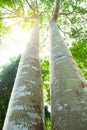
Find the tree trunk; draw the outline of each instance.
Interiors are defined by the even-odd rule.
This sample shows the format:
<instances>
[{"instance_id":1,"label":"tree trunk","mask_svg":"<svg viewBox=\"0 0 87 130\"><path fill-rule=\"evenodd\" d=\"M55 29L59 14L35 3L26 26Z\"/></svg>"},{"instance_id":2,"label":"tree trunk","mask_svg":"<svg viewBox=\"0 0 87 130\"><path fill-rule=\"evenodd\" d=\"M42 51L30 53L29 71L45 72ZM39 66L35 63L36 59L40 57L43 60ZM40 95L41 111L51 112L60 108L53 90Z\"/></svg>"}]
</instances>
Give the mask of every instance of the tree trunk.
<instances>
[{"instance_id":1,"label":"tree trunk","mask_svg":"<svg viewBox=\"0 0 87 130\"><path fill-rule=\"evenodd\" d=\"M32 31L31 37L29 42L21 59L18 70L15 82L12 93L8 109L4 125L3 130L44 130L44 118L43 103L43 99L42 82L41 73L39 57L39 20L37 19L35 23L34 27Z\"/></svg>"},{"instance_id":2,"label":"tree trunk","mask_svg":"<svg viewBox=\"0 0 87 130\"><path fill-rule=\"evenodd\" d=\"M51 85L51 125L51 130L87 130L87 86L83 77L73 58L71 54L64 43L63 39L60 34L57 27L55 20L51 20L50 23L50 50L51 54L50 55L50 69L51 81L50 79Z\"/></svg>"}]
</instances>

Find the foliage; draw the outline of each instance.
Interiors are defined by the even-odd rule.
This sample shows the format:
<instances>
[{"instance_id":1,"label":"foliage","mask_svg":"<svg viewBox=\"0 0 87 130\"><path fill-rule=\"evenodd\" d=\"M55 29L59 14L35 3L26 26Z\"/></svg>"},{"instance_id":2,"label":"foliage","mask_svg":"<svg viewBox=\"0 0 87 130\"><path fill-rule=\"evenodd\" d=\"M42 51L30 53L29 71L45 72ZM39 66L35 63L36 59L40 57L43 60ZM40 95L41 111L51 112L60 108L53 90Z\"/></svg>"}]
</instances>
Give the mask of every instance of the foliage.
<instances>
[{"instance_id":1,"label":"foliage","mask_svg":"<svg viewBox=\"0 0 87 130\"><path fill-rule=\"evenodd\" d=\"M45 130L50 130L51 128L51 127L50 114L50 112L48 110L48 106L45 106L45 127L46 125Z\"/></svg>"},{"instance_id":2,"label":"foliage","mask_svg":"<svg viewBox=\"0 0 87 130\"><path fill-rule=\"evenodd\" d=\"M59 29L63 32L61 33L64 33L65 39L69 45L71 40L71 43L76 42L82 38L85 37L87 25L86 24L87 18L86 20L87 15L86 11L87 12L86 4L87 2L86 0L85 1L83 0L75 0L77 1L69 0L60 0L60 8L58 21L58 25Z\"/></svg>"},{"instance_id":3,"label":"foliage","mask_svg":"<svg viewBox=\"0 0 87 130\"><path fill-rule=\"evenodd\" d=\"M41 67L42 73L43 85L45 93L45 103L46 101L49 105L50 104L49 100L50 102L49 97L50 97L49 84L49 63L47 59L45 60L41 60Z\"/></svg>"},{"instance_id":4,"label":"foliage","mask_svg":"<svg viewBox=\"0 0 87 130\"><path fill-rule=\"evenodd\" d=\"M87 19L87 6L86 8L87 1L85 0L75 0L77 1L69 0L61 0L60 3L60 8L58 22L58 27L63 34L68 44L74 42L73 46L70 49L74 57L82 71L86 79L87 79L87 53L86 55L87 47L87 23L86 25ZM0 39L2 35L2 31L4 35L5 30L7 33L8 29L9 21L11 22L14 27L17 24L22 27L25 28L25 27L30 29L31 28L34 21L35 16L39 15L40 19L40 24L43 25L47 26L47 21L48 23L49 18L51 18L53 10L55 4L55 0L0 0ZM12 61L11 64L4 66L4 67L0 74L0 100L1 98L0 105L0 129L2 128L2 124L4 120L5 115L8 104L8 102L12 88L16 73L17 69L17 64L18 66L19 59L16 60L16 59ZM45 104L46 123L47 129L47 130L50 129L50 114L48 111L48 105L50 105L49 98L50 98L49 83L49 63L47 59L45 60L41 60L41 66L42 72L43 84L45 96L45 102L48 104ZM12 26L10 25L9 27L11 28ZM46 37L47 39L47 34Z\"/></svg>"},{"instance_id":5,"label":"foliage","mask_svg":"<svg viewBox=\"0 0 87 130\"><path fill-rule=\"evenodd\" d=\"M78 65L82 71L83 74L86 79L87 79L87 52L86 54L87 50L87 38L86 38L82 39L82 40L77 42L76 44L74 43L70 49L72 53L72 54L76 61Z\"/></svg>"},{"instance_id":6,"label":"foliage","mask_svg":"<svg viewBox=\"0 0 87 130\"><path fill-rule=\"evenodd\" d=\"M0 19L2 19L2 18L7 22L6 18L7 20L10 16L10 20L15 21L17 21L17 18L19 18L19 22L15 23L18 24L21 26L28 24L26 25L28 26L29 21L31 18L31 24L32 22L34 17L38 15L39 15L41 24L45 22L46 23L52 15L53 10L55 6L55 0L29 0L5 0L7 1L1 0L0 3ZM77 40L82 37L86 34L86 27L87 15L86 0L75 0L77 1L69 0L60 0L60 8L58 22L58 26L61 31L65 34L66 38L71 38L75 40Z\"/></svg>"},{"instance_id":7,"label":"foliage","mask_svg":"<svg viewBox=\"0 0 87 130\"><path fill-rule=\"evenodd\" d=\"M12 89L13 84L15 79L16 74L19 61L19 58L14 58L16 59L11 60L11 63L6 65L2 68L2 70L0 74L0 129L2 129L2 127L4 120L8 105L8 104L10 97Z\"/></svg>"},{"instance_id":8,"label":"foliage","mask_svg":"<svg viewBox=\"0 0 87 130\"><path fill-rule=\"evenodd\" d=\"M41 60L41 64L42 76L43 81L44 95L44 101L45 105L44 103L45 107L45 120L46 130L49 130L51 125L50 122L51 124L50 119L50 113L48 109L49 109L50 101L50 95L49 82L50 78L49 80L50 76L49 78L49 63L48 59L44 59L46 60Z\"/></svg>"}]
</instances>

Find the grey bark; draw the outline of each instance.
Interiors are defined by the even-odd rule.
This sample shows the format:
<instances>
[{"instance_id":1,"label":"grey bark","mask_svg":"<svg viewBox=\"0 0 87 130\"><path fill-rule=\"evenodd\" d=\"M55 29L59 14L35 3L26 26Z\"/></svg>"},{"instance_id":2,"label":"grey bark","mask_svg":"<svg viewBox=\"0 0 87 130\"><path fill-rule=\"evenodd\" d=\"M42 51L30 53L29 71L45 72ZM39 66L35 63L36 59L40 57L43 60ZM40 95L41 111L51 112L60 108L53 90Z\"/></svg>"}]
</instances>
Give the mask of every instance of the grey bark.
<instances>
[{"instance_id":1,"label":"grey bark","mask_svg":"<svg viewBox=\"0 0 87 130\"><path fill-rule=\"evenodd\" d=\"M55 20L51 20L49 25L50 27L50 72L51 80L50 78L51 94L51 130L87 130L87 86L86 82L83 77L80 71L71 54L65 44L62 37L61 36L57 27Z\"/></svg>"},{"instance_id":2,"label":"grey bark","mask_svg":"<svg viewBox=\"0 0 87 130\"><path fill-rule=\"evenodd\" d=\"M35 23L34 27L32 31L31 37L29 42L22 57L19 65L17 74L10 100L7 112L6 118L4 124L3 130L44 130L44 119L43 102L43 97L42 82L40 65L39 56L39 20L37 19Z\"/></svg>"}]
</instances>

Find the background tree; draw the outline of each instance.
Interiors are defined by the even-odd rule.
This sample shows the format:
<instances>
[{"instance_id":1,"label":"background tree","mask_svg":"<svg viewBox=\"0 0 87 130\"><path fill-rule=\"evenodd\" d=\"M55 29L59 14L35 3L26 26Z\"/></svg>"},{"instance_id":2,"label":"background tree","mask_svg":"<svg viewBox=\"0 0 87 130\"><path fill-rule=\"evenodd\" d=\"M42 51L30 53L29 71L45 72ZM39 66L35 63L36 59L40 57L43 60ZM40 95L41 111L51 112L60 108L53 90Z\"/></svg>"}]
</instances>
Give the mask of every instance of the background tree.
<instances>
[{"instance_id":1,"label":"background tree","mask_svg":"<svg viewBox=\"0 0 87 130\"><path fill-rule=\"evenodd\" d=\"M51 13L55 4L55 1L53 0L42 0L37 2L36 0L34 2L33 0L29 1L25 0L21 1L12 0L14 1L7 1L1 0L0 3L0 22L0 26L2 30L2 33L0 30L0 36L4 31L4 33L8 31L10 26L10 29L12 26L8 24L9 18L11 22L12 20L12 24L14 27L16 23L17 24L20 26L28 28L32 26L33 22L29 22L32 21L31 18L32 17L34 17L36 13L37 12L39 13L40 21L42 25L46 25L43 27L47 28L48 26L47 22L52 13ZM73 1L74 0L66 1L68 0L63 1L61 0L60 3L60 9L58 21L57 25L58 27L64 35L64 37L66 41L67 45L71 45L72 42L77 43L75 42L81 41L82 38L87 36L87 32L86 20L87 22L86 17L87 17L86 0L77 1L79 0ZM42 30L42 26L41 25L41 30ZM35 7L35 11L34 9ZM37 8L37 11L36 10ZM67 31L64 31L65 30Z\"/></svg>"},{"instance_id":2,"label":"background tree","mask_svg":"<svg viewBox=\"0 0 87 130\"><path fill-rule=\"evenodd\" d=\"M7 109L9 101L11 95L12 87L13 89L12 85L13 86L16 74L19 62L19 58L13 58L15 59L10 61L12 62L7 65L3 66L0 70L1 70L0 75L0 128L1 130L4 122Z\"/></svg>"},{"instance_id":3,"label":"background tree","mask_svg":"<svg viewBox=\"0 0 87 130\"><path fill-rule=\"evenodd\" d=\"M70 49L72 53L72 54L74 57L79 66L82 71L82 72L86 79L87 79L87 53L86 55L87 47L87 38L84 38L82 39L76 43L74 43Z\"/></svg>"}]
</instances>

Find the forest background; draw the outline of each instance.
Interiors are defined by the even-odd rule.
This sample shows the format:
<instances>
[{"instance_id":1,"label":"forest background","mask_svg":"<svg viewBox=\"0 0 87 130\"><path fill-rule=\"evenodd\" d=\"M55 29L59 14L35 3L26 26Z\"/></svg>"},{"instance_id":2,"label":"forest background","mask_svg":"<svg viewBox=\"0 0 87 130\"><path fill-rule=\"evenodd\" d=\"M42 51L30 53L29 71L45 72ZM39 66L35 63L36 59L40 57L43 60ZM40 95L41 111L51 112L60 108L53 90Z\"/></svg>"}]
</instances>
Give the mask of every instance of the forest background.
<instances>
[{"instance_id":1,"label":"forest background","mask_svg":"<svg viewBox=\"0 0 87 130\"><path fill-rule=\"evenodd\" d=\"M49 17L50 19L55 5L55 0L28 0L5 0L7 1L1 0L0 3L0 50L1 52L10 46L13 46L13 51L14 49L17 54L19 54L20 49L22 45L24 49L25 44L28 42L28 34L29 34L34 22L35 13L38 11L40 19L40 48L42 75L43 79L44 93L44 101L45 101L44 105L46 117L46 129L49 130L50 128L50 100L49 81L49 77L50 79L49 72L49 51L48 53L49 47L48 33L49 29L48 25L49 23ZM87 8L86 10L87 4L87 0L64 0L66 1L61 0L60 5L60 9L58 23L58 28L59 28L62 35L63 38L64 36L65 43L70 50L72 54L83 74L86 79L87 79L87 21ZM3 124L10 96L14 82L20 57L21 56L15 56L15 58L14 58L12 53L11 60L5 65L0 67L0 129L2 129ZM15 29L17 34L19 36L17 37L16 38L14 34L12 37L12 35ZM17 29L18 30L23 30L23 34L19 31L20 35L17 33ZM8 52L5 52L5 54L2 59L4 60L5 56L8 56ZM16 48L14 48L15 45L18 49L18 53L17 53ZM27 40L24 39L26 38Z\"/></svg>"}]
</instances>

